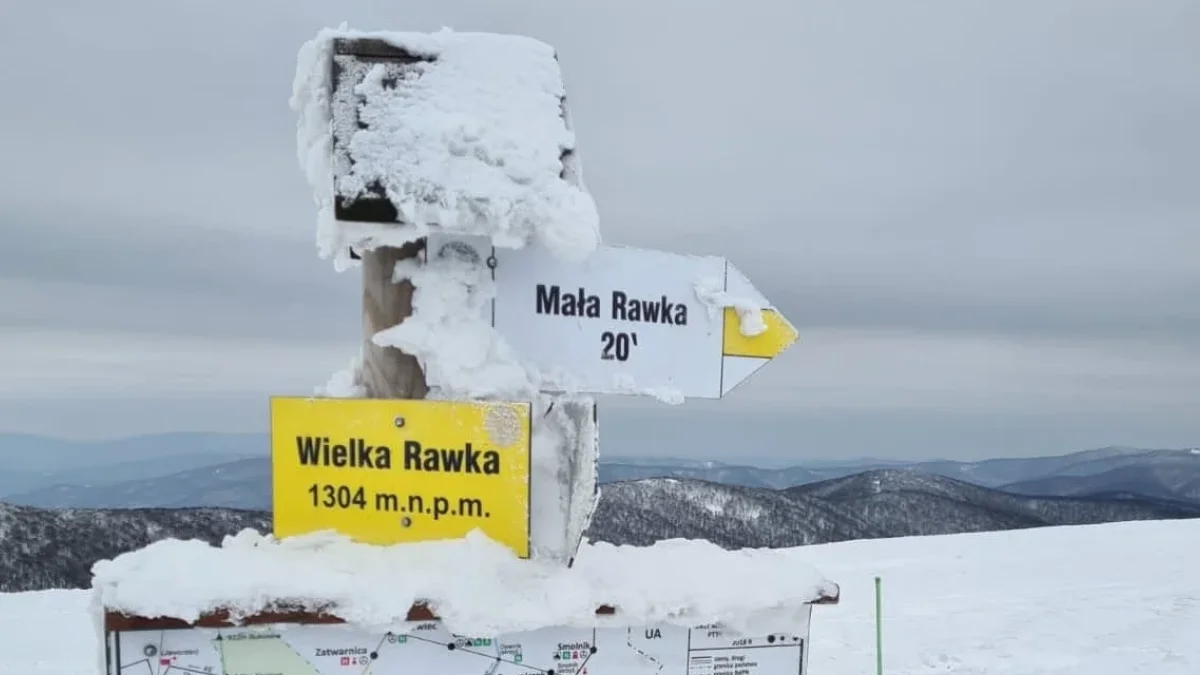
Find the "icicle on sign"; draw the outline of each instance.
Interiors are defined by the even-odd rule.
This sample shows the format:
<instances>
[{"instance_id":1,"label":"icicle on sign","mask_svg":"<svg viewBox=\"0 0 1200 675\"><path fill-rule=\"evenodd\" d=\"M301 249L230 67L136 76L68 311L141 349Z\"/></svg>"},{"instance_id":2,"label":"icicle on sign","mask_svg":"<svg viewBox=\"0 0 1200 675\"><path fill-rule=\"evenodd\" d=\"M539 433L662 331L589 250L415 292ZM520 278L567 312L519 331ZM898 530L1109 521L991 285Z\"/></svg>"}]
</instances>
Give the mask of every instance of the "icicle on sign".
<instances>
[{"instance_id":1,"label":"icicle on sign","mask_svg":"<svg viewBox=\"0 0 1200 675\"><path fill-rule=\"evenodd\" d=\"M435 255L444 248L470 246L478 259L490 261L496 285L496 298L486 309L492 324L521 357L538 368L544 391L573 391L600 394L646 394L664 398L721 398L796 341L797 331L732 264L723 258L604 245L582 264L566 263L538 248L508 249L493 247L486 237L430 235L425 255Z\"/></svg>"},{"instance_id":2,"label":"icicle on sign","mask_svg":"<svg viewBox=\"0 0 1200 675\"><path fill-rule=\"evenodd\" d=\"M530 511L530 404L408 400L274 398L271 402L271 428L274 533L279 538L331 529L364 543L387 544L462 537L475 528L514 550L519 557L529 557Z\"/></svg>"}]
</instances>

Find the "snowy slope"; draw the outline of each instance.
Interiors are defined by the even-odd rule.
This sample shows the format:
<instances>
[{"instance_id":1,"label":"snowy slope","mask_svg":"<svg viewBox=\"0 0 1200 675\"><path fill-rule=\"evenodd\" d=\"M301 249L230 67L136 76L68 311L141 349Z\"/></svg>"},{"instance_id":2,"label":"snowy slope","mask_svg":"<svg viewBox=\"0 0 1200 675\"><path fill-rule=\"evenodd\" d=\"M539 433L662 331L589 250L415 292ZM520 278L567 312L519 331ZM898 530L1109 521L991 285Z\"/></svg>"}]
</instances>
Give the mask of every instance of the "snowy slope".
<instances>
[{"instance_id":1,"label":"snowy slope","mask_svg":"<svg viewBox=\"0 0 1200 675\"><path fill-rule=\"evenodd\" d=\"M885 672L891 675L950 673L957 675L1180 675L1200 673L1200 571L1195 564L1200 521L1153 521L988 533L851 542L809 547L809 560L842 587L842 605L814 618L811 672L834 675L873 672L872 577L884 578Z\"/></svg>"},{"instance_id":2,"label":"snowy slope","mask_svg":"<svg viewBox=\"0 0 1200 675\"><path fill-rule=\"evenodd\" d=\"M1077 675L1195 675L1200 666L1200 571L1194 563L1200 521L1152 521L992 533L849 542L807 547L804 557L841 586L842 603L815 611L810 669L816 675L860 675L873 672L872 579L877 574L884 578L885 672L889 675ZM86 613L87 595L77 591L54 591L0 596L0 675L85 675L92 672L94 640Z\"/></svg>"}]
</instances>

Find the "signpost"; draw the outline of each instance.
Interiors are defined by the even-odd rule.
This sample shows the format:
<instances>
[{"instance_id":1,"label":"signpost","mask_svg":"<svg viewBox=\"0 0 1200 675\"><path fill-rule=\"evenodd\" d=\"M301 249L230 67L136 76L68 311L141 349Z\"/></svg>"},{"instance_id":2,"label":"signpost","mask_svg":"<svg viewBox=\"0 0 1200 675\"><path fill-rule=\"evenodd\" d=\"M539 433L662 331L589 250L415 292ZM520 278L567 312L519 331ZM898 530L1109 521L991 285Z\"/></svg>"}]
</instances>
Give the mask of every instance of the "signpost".
<instances>
[{"instance_id":1,"label":"signpost","mask_svg":"<svg viewBox=\"0 0 1200 675\"><path fill-rule=\"evenodd\" d=\"M259 580L241 587L260 612L248 616L224 590L200 606L176 557L144 549L140 554L169 566L156 574L140 562L129 579L115 572L98 586L103 631L101 668L111 675L154 673L327 675L336 672L520 675L781 675L807 672L810 604L838 601L836 589L791 597L753 571L777 569L791 580L796 570L777 564L725 574L746 557L738 553L719 574L768 589L771 617L785 619L774 634L738 635L721 623L679 623L693 611L701 622L715 618L702 594L730 580L709 575L691 553L683 558L703 571L673 579L681 565L672 560L642 565L672 575L671 583L630 584L638 548L621 548L612 560L571 565L597 502L598 429L594 399L573 394L651 395L668 400L723 397L798 339L795 328L724 258L603 245L584 262L569 263L539 248L497 249L489 237L447 236L442 217L467 216L499 234L515 212L554 224L589 224L595 213L580 182L569 123L550 48L493 36L358 36L325 30L301 52L294 105L301 112L300 153L321 208L322 250L348 250L363 263L363 352L349 394L366 398L272 398L271 417L274 535L281 539L329 529L365 544L385 545L460 538L477 529L524 559L514 568L480 569L474 556L456 556L467 568L409 558L360 588L335 583L331 597L310 597L310 578L273 598ZM432 299L457 306L461 322L434 325L421 355L374 343L374 336L411 318L414 308L414 282L397 274L398 263L448 254L472 263L472 287L491 270L496 292L483 317L512 348L502 358L511 372L535 375L544 396L523 385L533 402L423 400L431 388L423 369L465 323L483 353L496 335L479 324L463 287L432 288ZM517 600L535 603L509 618L492 617L492 635L460 635L433 613L430 603L446 601L448 588L467 588L466 605L489 603L487 584L504 588L508 581L517 594L487 609L506 615ZM623 588L623 596L568 627L530 621L562 592L569 609L588 594L607 595ZM396 620L343 625L357 606L381 608ZM380 595L378 589L414 578L418 594ZM414 211L441 210L427 223L404 222ZM355 235L338 229L343 221L374 224ZM154 595L182 589L186 598L174 603ZM236 551L239 573L250 550L264 551L257 545ZM286 576L292 572L284 559L264 558ZM335 186L362 193L358 203L348 202ZM744 596L736 592L731 611L746 612ZM482 573L473 583L462 584L463 569ZM337 555L334 576L352 572ZM395 233L405 226L418 232L408 239ZM562 169L544 159L557 151ZM318 561L321 549L301 550Z\"/></svg>"},{"instance_id":2,"label":"signpost","mask_svg":"<svg viewBox=\"0 0 1200 675\"><path fill-rule=\"evenodd\" d=\"M274 532L279 538L330 529L364 543L387 544L460 537L477 528L527 559L530 547L530 515L531 411L528 403L503 403L408 400L274 398L271 403L271 422Z\"/></svg>"},{"instance_id":3,"label":"signpost","mask_svg":"<svg viewBox=\"0 0 1200 675\"><path fill-rule=\"evenodd\" d=\"M183 673L212 674L284 673L288 675L337 675L348 672L394 675L413 673L436 675L709 675L804 675L807 671L809 622L789 625L784 633L741 635L716 624L687 627L670 624L593 627L550 627L532 631L476 636L457 634L434 617L375 628L330 625L330 621L299 623L294 615L286 622L259 623L247 621L240 625L201 620L205 625L188 629L140 618L109 616L105 647L111 675L131 675Z\"/></svg>"},{"instance_id":4,"label":"signpost","mask_svg":"<svg viewBox=\"0 0 1200 675\"><path fill-rule=\"evenodd\" d=\"M486 237L430 236L426 255L436 255L446 247L471 248L473 256L492 265L497 294L488 310L492 324L521 357L539 371L546 391L576 391L597 394L648 394L663 397L720 399L798 339L796 330L731 262L716 256L698 256L627 247L603 246L581 265L564 262L537 248L515 249L495 248ZM760 316L761 324L746 329Z\"/></svg>"}]
</instances>

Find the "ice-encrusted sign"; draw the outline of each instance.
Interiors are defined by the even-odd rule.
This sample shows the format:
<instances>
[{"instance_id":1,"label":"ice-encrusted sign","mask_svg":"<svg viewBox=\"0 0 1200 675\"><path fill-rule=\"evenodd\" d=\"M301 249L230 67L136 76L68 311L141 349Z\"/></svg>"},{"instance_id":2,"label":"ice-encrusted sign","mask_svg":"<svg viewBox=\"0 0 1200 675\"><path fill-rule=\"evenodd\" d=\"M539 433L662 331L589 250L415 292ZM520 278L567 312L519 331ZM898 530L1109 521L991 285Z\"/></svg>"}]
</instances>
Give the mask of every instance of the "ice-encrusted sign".
<instances>
[{"instance_id":1,"label":"ice-encrusted sign","mask_svg":"<svg viewBox=\"0 0 1200 675\"><path fill-rule=\"evenodd\" d=\"M319 251L343 266L353 248L363 253L365 355L325 395L372 399L337 402L338 415L316 421L307 400L292 410L281 447L301 467L372 472L379 490L301 475L299 496L306 509L368 509L383 515L377 532L416 526L418 516L492 518L481 497L450 493L454 482L428 477L449 472L497 477L527 466L527 481L503 479L500 492L528 489L527 506L510 511L509 522L528 513L528 552L477 526L386 545L373 535L354 543L335 533L342 518L307 523L323 531L277 539L246 530L214 547L200 541L166 540L94 565L92 607L97 622L97 672L117 675L174 670L221 675L261 672L322 675L353 667L382 675L408 672L587 675L682 673L717 675L805 675L811 605L836 602L839 588L802 563L800 550L727 551L707 542L673 540L646 547L579 544L597 503L596 464L598 438L595 400L569 391L719 396L792 341L796 333L724 259L599 246L598 215L581 181L555 53L529 37L479 34L357 33L344 28L321 31L300 53L292 104L299 113L299 155L317 201ZM474 416L456 413L425 426L391 403L424 396L461 401L521 401L520 406L478 406ZM402 501L389 472L398 457L406 470L426 476ZM503 471L501 450L474 448L476 436L529 453ZM379 367L379 352L402 355L411 363ZM553 359L561 359L566 378L555 380ZM277 498L275 513L298 509Z\"/></svg>"},{"instance_id":2,"label":"ice-encrusted sign","mask_svg":"<svg viewBox=\"0 0 1200 675\"><path fill-rule=\"evenodd\" d=\"M595 203L584 187L556 54L549 45L523 36L443 31L432 34L354 31L343 28L323 30L300 50L292 105L299 113L299 156L319 206L319 252L346 267L353 249L363 254L365 349L349 371L321 393L327 395L378 398L423 397L459 401L533 401L530 546L533 558L569 562L596 505L595 470L597 443L594 400L542 395L525 367L481 313L494 291L487 261L450 250L444 255L418 257L395 252L420 249L427 237L439 233L476 236L495 246L519 247L533 245L565 261L585 260L600 244ZM422 387L398 386L409 382L416 363Z\"/></svg>"},{"instance_id":3,"label":"ice-encrusted sign","mask_svg":"<svg viewBox=\"0 0 1200 675\"><path fill-rule=\"evenodd\" d=\"M350 672L396 675L404 673L492 673L496 675L685 675L805 675L812 605L838 602L839 588L804 562L804 549L765 549L730 552L708 542L675 540L642 547L585 545L574 568L515 558L510 550L483 537L390 547L368 546L321 533L279 541L245 530L216 547L200 540L164 540L94 565L92 607L101 639L96 641L97 673L139 675L150 673L333 675Z\"/></svg>"},{"instance_id":4,"label":"ice-encrusted sign","mask_svg":"<svg viewBox=\"0 0 1200 675\"><path fill-rule=\"evenodd\" d=\"M349 246L399 245L437 231L490 236L498 246L521 247L534 240L566 258L583 259L600 242L596 205L584 187L575 154L575 140L565 106L565 91L555 52L548 44L523 36L443 31L432 34L324 30L302 49L291 106L300 112L300 158L319 203L319 245L323 255L347 255Z\"/></svg>"},{"instance_id":5,"label":"ice-encrusted sign","mask_svg":"<svg viewBox=\"0 0 1200 675\"><path fill-rule=\"evenodd\" d=\"M493 246L486 238L433 235L428 240L427 253L454 247L471 247L473 258L491 260L495 297L479 306L485 322L490 323L542 391L651 396L674 404L688 398L720 399L794 343L798 333L737 268L724 258L605 245L583 263L564 262L537 245L514 251Z\"/></svg>"}]
</instances>

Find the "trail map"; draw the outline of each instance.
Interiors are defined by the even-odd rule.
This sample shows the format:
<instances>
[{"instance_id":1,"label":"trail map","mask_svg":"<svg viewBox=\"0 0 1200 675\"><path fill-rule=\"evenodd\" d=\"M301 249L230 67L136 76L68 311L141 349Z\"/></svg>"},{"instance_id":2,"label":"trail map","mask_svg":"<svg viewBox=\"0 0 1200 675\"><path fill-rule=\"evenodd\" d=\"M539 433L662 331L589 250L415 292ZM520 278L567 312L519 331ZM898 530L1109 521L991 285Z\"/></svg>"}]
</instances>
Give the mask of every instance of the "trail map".
<instances>
[{"instance_id":1,"label":"trail map","mask_svg":"<svg viewBox=\"0 0 1200 675\"><path fill-rule=\"evenodd\" d=\"M779 634L756 637L735 636L713 625L689 629L669 625L628 628L573 629L551 628L488 639L450 634L439 621L403 623L390 632L372 633L341 625L282 625L219 629L206 628L110 632L108 640L109 675L410 675L414 673L441 675L805 675L805 639L802 635Z\"/></svg>"}]
</instances>

